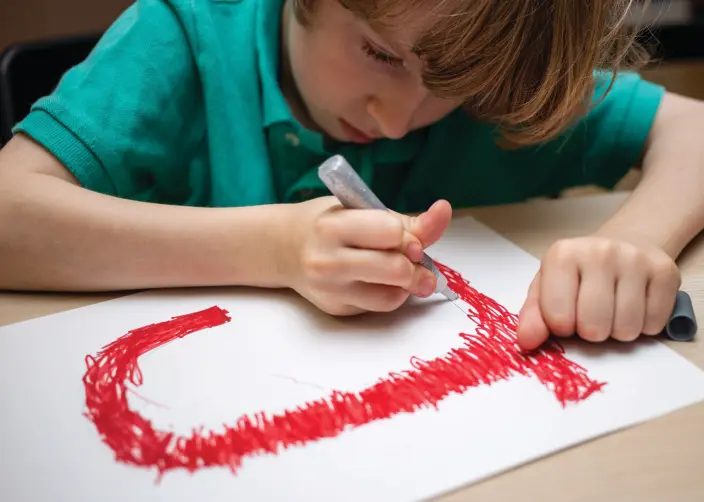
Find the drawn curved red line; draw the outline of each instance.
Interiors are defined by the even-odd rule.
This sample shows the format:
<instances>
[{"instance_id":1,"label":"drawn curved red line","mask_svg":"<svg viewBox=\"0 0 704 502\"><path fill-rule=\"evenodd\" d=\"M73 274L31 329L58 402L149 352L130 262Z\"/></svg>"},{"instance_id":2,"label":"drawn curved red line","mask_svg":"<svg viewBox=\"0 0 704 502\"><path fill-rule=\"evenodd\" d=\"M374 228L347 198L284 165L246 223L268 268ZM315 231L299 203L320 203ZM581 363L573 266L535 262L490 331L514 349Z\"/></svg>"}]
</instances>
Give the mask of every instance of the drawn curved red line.
<instances>
[{"instance_id":1,"label":"drawn curved red line","mask_svg":"<svg viewBox=\"0 0 704 502\"><path fill-rule=\"evenodd\" d=\"M428 361L413 357L410 362L410 369L383 377L375 384L358 392L333 392L325 398L304 403L295 409L269 416L262 412L242 416L232 425L226 425L223 433L195 430L188 436L155 429L150 421L128 407L126 382L141 386L142 377L138 364L139 357L160 346L197 331L225 324L231 320L228 311L216 306L130 331L102 349L95 357L86 356L87 370L83 378L86 396L86 416L95 426L102 440L113 450L118 461L141 467L156 467L160 474L173 469L182 468L192 472L204 467L227 466L234 472L239 468L244 457L265 453L275 454L288 447L339 435L343 431L402 413L411 413L421 408L434 407L451 393L462 393L471 388L522 375L535 377L552 392L562 405L586 399L605 384L590 379L586 370L565 357L561 346L554 341L532 354L522 354L515 342L516 317L491 298L478 292L455 271L437 264L448 278L449 285L469 306L469 317L477 326L474 334L459 333L464 345L453 348L441 357Z\"/></svg>"}]
</instances>

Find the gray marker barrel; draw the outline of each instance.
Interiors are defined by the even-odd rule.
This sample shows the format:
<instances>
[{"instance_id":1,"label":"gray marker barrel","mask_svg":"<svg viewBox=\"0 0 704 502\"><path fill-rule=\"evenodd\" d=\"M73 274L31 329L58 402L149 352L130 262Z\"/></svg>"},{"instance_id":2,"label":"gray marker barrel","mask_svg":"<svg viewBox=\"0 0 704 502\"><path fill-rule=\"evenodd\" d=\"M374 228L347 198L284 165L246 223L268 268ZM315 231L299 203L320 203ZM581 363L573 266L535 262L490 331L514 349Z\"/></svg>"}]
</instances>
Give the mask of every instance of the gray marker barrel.
<instances>
[{"instance_id":1,"label":"gray marker barrel","mask_svg":"<svg viewBox=\"0 0 704 502\"><path fill-rule=\"evenodd\" d=\"M696 335L698 328L694 311L691 299L687 293L683 291L678 291L673 311L668 322L663 331L663 334L672 340L677 341L692 341Z\"/></svg>"},{"instance_id":2,"label":"gray marker barrel","mask_svg":"<svg viewBox=\"0 0 704 502\"><path fill-rule=\"evenodd\" d=\"M388 210L345 159L340 154L331 157L321 164L318 170L319 177L331 192L339 199L343 206L349 209L371 209ZM458 298L457 294L448 288L447 278L438 269L431 258L425 252L420 264L432 272L436 277L436 293L440 293L453 302Z\"/></svg>"},{"instance_id":3,"label":"gray marker barrel","mask_svg":"<svg viewBox=\"0 0 704 502\"><path fill-rule=\"evenodd\" d=\"M382 203L345 159L339 155L335 155L321 164L318 171L319 177L327 187L340 201L344 207L351 209L372 209L387 210L386 206Z\"/></svg>"}]
</instances>

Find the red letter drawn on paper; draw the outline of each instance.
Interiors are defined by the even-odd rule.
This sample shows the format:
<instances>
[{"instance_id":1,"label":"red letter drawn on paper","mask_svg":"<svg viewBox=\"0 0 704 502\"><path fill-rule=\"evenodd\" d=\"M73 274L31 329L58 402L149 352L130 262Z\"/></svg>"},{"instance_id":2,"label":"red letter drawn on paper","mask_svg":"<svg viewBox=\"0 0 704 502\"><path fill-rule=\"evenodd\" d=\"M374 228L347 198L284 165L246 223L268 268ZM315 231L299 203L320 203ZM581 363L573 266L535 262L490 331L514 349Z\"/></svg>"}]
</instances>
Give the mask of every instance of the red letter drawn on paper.
<instances>
[{"instance_id":1,"label":"red letter drawn on paper","mask_svg":"<svg viewBox=\"0 0 704 502\"><path fill-rule=\"evenodd\" d=\"M303 403L295 409L270 417L259 411L238 418L221 433L201 431L186 436L155 429L149 421L128 407L127 382L139 387L143 379L138 364L139 357L158 347L197 331L222 325L230 321L229 312L217 306L130 331L104 348L94 357L88 356L84 381L86 396L86 415L95 426L102 439L114 452L118 461L146 468L156 467L160 473L179 468L194 471L203 467L226 466L236 472L244 457L264 453L276 454L286 447L336 436L348 429L403 413L411 413L423 407L432 407L451 393L463 393L471 388L522 375L538 379L562 405L586 399L605 384L591 379L584 368L567 359L561 346L554 341L532 354L522 354L515 343L516 317L492 299L478 292L456 272L439 264L451 287L469 306L469 318L478 326L473 334L460 333L461 344L434 360L411 358L410 368L399 373L390 373L375 384L356 393L334 391L323 399Z\"/></svg>"}]
</instances>

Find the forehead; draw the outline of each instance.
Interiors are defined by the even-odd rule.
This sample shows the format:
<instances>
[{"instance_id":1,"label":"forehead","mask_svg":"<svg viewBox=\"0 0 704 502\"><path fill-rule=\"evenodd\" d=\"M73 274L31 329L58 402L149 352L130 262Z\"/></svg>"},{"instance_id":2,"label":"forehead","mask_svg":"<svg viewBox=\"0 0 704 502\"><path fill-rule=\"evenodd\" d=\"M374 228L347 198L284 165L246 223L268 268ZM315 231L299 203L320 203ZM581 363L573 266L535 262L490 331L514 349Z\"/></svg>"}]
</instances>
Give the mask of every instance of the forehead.
<instances>
[{"instance_id":1,"label":"forehead","mask_svg":"<svg viewBox=\"0 0 704 502\"><path fill-rule=\"evenodd\" d=\"M443 57L449 53L455 53L454 60L458 57L456 45L471 45L471 37L467 34L474 33L492 14L494 0L321 0L338 3L382 38L394 49L406 55L413 54L417 56L431 56L436 59Z\"/></svg>"},{"instance_id":2,"label":"forehead","mask_svg":"<svg viewBox=\"0 0 704 502\"><path fill-rule=\"evenodd\" d=\"M437 10L439 5L447 3L441 0L323 0L325 2L332 1L340 5L381 36L390 41L408 50L417 45L418 41L437 24L438 18L431 12Z\"/></svg>"}]
</instances>

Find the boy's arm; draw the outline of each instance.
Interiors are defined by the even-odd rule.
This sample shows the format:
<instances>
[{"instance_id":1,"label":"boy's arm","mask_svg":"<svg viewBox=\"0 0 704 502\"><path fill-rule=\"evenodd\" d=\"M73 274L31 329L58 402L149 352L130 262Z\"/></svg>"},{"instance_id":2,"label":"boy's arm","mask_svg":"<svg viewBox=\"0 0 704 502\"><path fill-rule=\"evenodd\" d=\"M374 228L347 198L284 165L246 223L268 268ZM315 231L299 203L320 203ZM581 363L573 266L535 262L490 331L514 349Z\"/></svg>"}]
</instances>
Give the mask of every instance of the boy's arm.
<instances>
[{"instance_id":1,"label":"boy's arm","mask_svg":"<svg viewBox=\"0 0 704 502\"><path fill-rule=\"evenodd\" d=\"M530 350L539 346L551 335L566 337L576 333L587 341L598 342L611 338L626 342L644 335L658 335L671 315L681 277L675 261L685 247L704 227L704 103L666 93L660 99L653 86L643 86L644 95L625 92L614 98L597 112L597 137L605 132L616 133L610 149L601 149L597 142L594 150L607 160L604 164L618 172L625 167L623 160L636 157L642 151L643 179L623 207L594 234L583 238L561 240L552 246L544 257L521 310L517 337L522 348ZM609 170L602 169L595 178L609 179ZM636 81L635 90L642 85Z\"/></svg>"},{"instance_id":2,"label":"boy's arm","mask_svg":"<svg viewBox=\"0 0 704 502\"><path fill-rule=\"evenodd\" d=\"M642 165L643 174L642 179L630 198L616 214L602 226L597 234L660 247L675 260L687 245L704 227L704 102L668 93L664 97L658 111L647 143Z\"/></svg>"},{"instance_id":3,"label":"boy's arm","mask_svg":"<svg viewBox=\"0 0 704 502\"><path fill-rule=\"evenodd\" d=\"M239 208L191 208L136 202L112 197L84 189L57 159L29 138L18 134L0 153L0 289L33 290L110 290L221 285L284 286L284 265L278 256L285 247L283 241L292 210L279 205Z\"/></svg>"},{"instance_id":4,"label":"boy's arm","mask_svg":"<svg viewBox=\"0 0 704 502\"><path fill-rule=\"evenodd\" d=\"M336 198L325 197L298 204L215 209L171 206L120 199L82 188L62 164L30 139L17 135L0 154L0 289L84 291L223 285L242 285L292 288L325 312L337 315L349 315L366 311L394 311L412 294L428 297L436 288L433 274L418 264L423 244L430 246L443 234L452 214L448 203L439 203L416 219L386 211L342 210Z\"/></svg>"}]
</instances>

